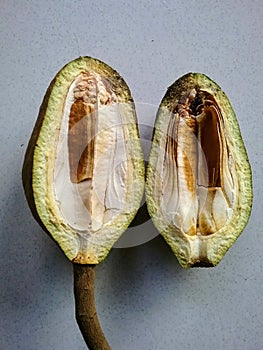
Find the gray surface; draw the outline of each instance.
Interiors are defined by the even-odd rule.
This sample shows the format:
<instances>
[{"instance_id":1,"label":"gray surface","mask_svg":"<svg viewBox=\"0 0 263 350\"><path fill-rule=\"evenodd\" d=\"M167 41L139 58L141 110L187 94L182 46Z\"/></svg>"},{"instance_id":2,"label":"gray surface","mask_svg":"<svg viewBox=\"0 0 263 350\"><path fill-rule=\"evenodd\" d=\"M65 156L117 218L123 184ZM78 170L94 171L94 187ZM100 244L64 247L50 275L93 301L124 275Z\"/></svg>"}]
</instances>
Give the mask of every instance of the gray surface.
<instances>
[{"instance_id":1,"label":"gray surface","mask_svg":"<svg viewBox=\"0 0 263 350\"><path fill-rule=\"evenodd\" d=\"M155 1L91 1L2 1L0 3L0 53L1 87L0 91L1 151L0 169L1 189L0 277L0 350L61 350L86 348L74 319L74 306L72 288L72 266L49 237L43 233L31 216L23 194L20 177L23 155L45 91L52 78L65 63L81 55L87 55L99 58L118 70L129 86L136 101L158 105L167 88L175 79L190 71L203 72L216 81L226 92L237 114L253 170L255 195L252 216L244 232L219 265L213 269L182 270L170 250L159 236L144 245L126 249L114 249L105 262L98 266L96 280L96 299L102 326L114 350L120 349L133 350L137 349L162 350L187 349L208 350L261 350L263 342L263 315L262 298L263 292L262 173L262 35L263 6L261 1ZM148 230L156 234L149 222Z\"/></svg>"}]
</instances>

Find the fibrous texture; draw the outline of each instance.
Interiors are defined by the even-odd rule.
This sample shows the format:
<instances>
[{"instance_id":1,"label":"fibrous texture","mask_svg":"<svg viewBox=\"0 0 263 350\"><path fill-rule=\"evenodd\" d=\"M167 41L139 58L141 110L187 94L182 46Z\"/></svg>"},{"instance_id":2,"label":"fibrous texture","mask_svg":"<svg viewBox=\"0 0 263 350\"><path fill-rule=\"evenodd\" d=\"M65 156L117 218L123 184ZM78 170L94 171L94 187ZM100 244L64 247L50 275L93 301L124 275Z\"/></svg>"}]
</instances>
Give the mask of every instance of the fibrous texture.
<instances>
[{"instance_id":1,"label":"fibrous texture","mask_svg":"<svg viewBox=\"0 0 263 350\"><path fill-rule=\"evenodd\" d=\"M252 203L252 190L251 171L237 121L233 110L227 98L218 85L202 74L190 73L177 81L169 88L161 103L156 120L153 144L148 165L146 190L148 208L156 226L170 245L183 267L198 266L214 266L221 260L227 250L242 231L249 217Z\"/></svg>"},{"instance_id":2,"label":"fibrous texture","mask_svg":"<svg viewBox=\"0 0 263 350\"><path fill-rule=\"evenodd\" d=\"M129 225L139 208L144 188L144 162L139 137L134 103L127 85L118 73L101 61L88 57L81 57L66 65L56 76L48 89L39 112L39 116L26 153L23 171L23 179L26 195L34 216L51 235L60 246L70 260L82 264L96 264L104 259L115 242Z\"/></svg>"}]
</instances>

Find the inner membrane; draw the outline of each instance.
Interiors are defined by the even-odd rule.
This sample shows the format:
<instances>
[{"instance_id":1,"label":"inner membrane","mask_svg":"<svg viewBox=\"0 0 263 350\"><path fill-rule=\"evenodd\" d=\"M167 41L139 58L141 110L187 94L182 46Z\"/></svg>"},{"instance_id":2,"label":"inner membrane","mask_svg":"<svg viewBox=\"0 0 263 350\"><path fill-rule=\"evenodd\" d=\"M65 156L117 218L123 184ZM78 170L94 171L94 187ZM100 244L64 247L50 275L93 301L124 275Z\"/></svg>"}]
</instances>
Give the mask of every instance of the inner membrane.
<instances>
[{"instance_id":1,"label":"inner membrane","mask_svg":"<svg viewBox=\"0 0 263 350\"><path fill-rule=\"evenodd\" d=\"M123 125L117 97L113 90L109 81L94 72L83 72L71 83L65 102L56 155L54 175L54 186L55 196L62 215L69 226L81 233L94 233L117 216L123 209L125 203L126 191L125 191L127 163Z\"/></svg>"},{"instance_id":2,"label":"inner membrane","mask_svg":"<svg viewBox=\"0 0 263 350\"><path fill-rule=\"evenodd\" d=\"M222 115L216 102L212 96L203 90L193 89L183 94L173 112L168 126L167 137L163 167L164 171L163 178L163 192L161 204L164 216L184 233L190 235L209 235L215 233L226 225L231 217L234 204L236 187L235 178L235 169L231 160L231 154L224 135L224 124Z\"/></svg>"}]
</instances>

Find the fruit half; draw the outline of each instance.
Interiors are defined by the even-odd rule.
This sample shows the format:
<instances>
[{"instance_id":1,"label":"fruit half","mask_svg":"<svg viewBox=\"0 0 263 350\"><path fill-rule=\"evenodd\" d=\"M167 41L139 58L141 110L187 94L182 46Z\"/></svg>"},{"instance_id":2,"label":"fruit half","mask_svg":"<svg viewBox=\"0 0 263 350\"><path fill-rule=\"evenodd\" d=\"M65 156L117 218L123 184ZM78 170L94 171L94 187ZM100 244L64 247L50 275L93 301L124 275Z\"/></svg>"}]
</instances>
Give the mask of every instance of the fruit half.
<instances>
[{"instance_id":1,"label":"fruit half","mask_svg":"<svg viewBox=\"0 0 263 350\"><path fill-rule=\"evenodd\" d=\"M216 266L226 252L243 230L249 218L252 204L252 183L251 170L235 114L227 97L218 85L206 76L198 73L189 73L178 80L169 88L162 101L158 111L147 172L146 195L148 210L157 228L171 247L183 267L200 266Z\"/></svg>"},{"instance_id":2,"label":"fruit half","mask_svg":"<svg viewBox=\"0 0 263 350\"><path fill-rule=\"evenodd\" d=\"M91 57L80 57L63 67L52 81L47 91L40 109L39 115L26 152L23 169L23 182L27 200L34 216L44 229L49 232L71 261L83 264L96 264L104 259L115 242L129 225L139 208L144 188L144 159L139 138L136 114L133 100L128 87L120 75L105 63Z\"/></svg>"}]
</instances>

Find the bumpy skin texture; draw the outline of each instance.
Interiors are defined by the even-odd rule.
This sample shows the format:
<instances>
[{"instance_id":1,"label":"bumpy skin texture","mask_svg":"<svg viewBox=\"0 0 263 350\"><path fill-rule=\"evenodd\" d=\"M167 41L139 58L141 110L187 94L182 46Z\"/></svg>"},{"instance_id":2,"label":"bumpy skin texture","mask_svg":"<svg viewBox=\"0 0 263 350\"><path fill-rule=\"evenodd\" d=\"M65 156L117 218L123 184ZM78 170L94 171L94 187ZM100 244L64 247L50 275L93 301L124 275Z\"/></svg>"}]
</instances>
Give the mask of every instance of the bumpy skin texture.
<instances>
[{"instance_id":1,"label":"bumpy skin texture","mask_svg":"<svg viewBox=\"0 0 263 350\"><path fill-rule=\"evenodd\" d=\"M155 129L153 137L153 143L148 164L146 186L146 197L148 210L152 218L155 225L170 246L182 267L186 268L194 266L214 266L219 263L227 251L241 233L248 221L250 215L252 204L252 177L251 170L246 151L244 146L235 114L227 97L218 85L206 76L199 73L189 73L177 80L173 85L169 87L160 105L155 124ZM174 225L166 221L160 207L160 200L158 203L158 196L161 190L160 173L160 169L158 169L158 158L160 154L160 150L164 147L167 136L165 132L173 111L174 111L183 94L191 89L202 90L213 96L214 100L220 108L223 120L224 126L223 130L234 162L237 176L238 190L237 201L230 221L223 227L215 233L206 236L188 235L184 233Z\"/></svg>"},{"instance_id":2,"label":"bumpy skin texture","mask_svg":"<svg viewBox=\"0 0 263 350\"><path fill-rule=\"evenodd\" d=\"M71 261L82 264L96 264L104 259L115 242L129 225L139 208L144 188L144 162L139 138L136 115L133 100L128 87L120 75L106 64L96 59L88 57L80 57L62 68L52 81L46 93L26 152L22 174L24 189L28 203L35 218L46 232L50 234ZM103 234L98 234L90 239L85 239L70 227L62 216L54 196L53 180L54 162L56 155L56 147L58 140L65 99L72 82L81 72L92 71L104 77L109 81L114 92L118 99L118 103L122 104L122 115L128 136L127 151L132 162L133 171L129 175L129 187L127 191L126 204L124 212L117 216L104 231Z\"/></svg>"}]
</instances>

